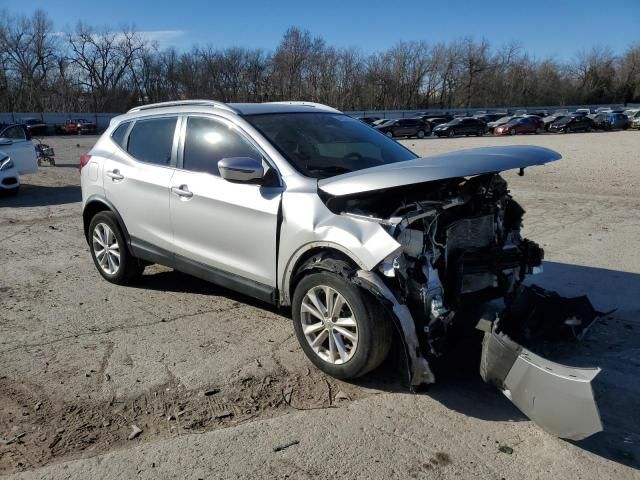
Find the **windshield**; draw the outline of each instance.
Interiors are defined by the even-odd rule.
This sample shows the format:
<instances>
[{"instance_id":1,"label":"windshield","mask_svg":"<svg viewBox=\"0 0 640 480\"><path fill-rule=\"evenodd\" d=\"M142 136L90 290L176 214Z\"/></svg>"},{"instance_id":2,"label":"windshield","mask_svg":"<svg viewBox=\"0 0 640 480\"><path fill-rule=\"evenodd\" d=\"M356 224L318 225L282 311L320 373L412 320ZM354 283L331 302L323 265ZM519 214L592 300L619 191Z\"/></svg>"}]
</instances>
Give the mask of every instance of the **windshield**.
<instances>
[{"instance_id":1,"label":"windshield","mask_svg":"<svg viewBox=\"0 0 640 480\"><path fill-rule=\"evenodd\" d=\"M447 125L455 125L461 123L462 119L463 118L456 118L447 123L449 124Z\"/></svg>"},{"instance_id":2,"label":"windshield","mask_svg":"<svg viewBox=\"0 0 640 480\"><path fill-rule=\"evenodd\" d=\"M307 176L315 178L325 178L340 174L386 164L399 162L417 158L412 152L381 133L346 115L329 113L282 113L272 114L250 115L243 117L265 136L296 169Z\"/></svg>"}]
</instances>

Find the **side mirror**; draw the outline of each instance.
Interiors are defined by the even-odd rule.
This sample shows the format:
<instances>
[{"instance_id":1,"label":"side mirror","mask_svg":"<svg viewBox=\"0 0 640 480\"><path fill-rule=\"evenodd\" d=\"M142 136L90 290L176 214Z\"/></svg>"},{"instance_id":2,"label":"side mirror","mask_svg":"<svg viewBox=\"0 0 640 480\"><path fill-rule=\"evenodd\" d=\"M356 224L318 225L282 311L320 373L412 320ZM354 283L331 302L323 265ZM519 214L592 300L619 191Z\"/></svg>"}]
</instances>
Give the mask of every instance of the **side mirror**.
<instances>
[{"instance_id":1,"label":"side mirror","mask_svg":"<svg viewBox=\"0 0 640 480\"><path fill-rule=\"evenodd\" d=\"M6 146L8 145L12 145L14 141L8 138L0 138L0 145Z\"/></svg>"},{"instance_id":2,"label":"side mirror","mask_svg":"<svg viewBox=\"0 0 640 480\"><path fill-rule=\"evenodd\" d=\"M264 169L261 161L248 157L233 157L229 158L224 158L218 161L218 166L221 177L230 182L239 183L260 183L264 176Z\"/></svg>"}]
</instances>

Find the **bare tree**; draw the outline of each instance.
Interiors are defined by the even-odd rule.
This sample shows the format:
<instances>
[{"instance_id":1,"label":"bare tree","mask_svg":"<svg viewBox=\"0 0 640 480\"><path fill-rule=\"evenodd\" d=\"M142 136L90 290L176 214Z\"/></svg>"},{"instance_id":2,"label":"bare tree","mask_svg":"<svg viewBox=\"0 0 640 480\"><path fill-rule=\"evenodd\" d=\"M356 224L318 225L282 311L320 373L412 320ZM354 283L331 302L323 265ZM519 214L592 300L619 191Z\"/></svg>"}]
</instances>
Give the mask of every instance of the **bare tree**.
<instances>
[{"instance_id":1,"label":"bare tree","mask_svg":"<svg viewBox=\"0 0 640 480\"><path fill-rule=\"evenodd\" d=\"M41 110L45 108L44 95L48 90L47 80L49 74L56 64L56 40L52 32L53 25L43 10L37 10L31 17L21 16L11 16L5 10L0 17L0 50L3 61L5 76L14 76L16 89L14 93L13 102L29 109Z\"/></svg>"}]
</instances>

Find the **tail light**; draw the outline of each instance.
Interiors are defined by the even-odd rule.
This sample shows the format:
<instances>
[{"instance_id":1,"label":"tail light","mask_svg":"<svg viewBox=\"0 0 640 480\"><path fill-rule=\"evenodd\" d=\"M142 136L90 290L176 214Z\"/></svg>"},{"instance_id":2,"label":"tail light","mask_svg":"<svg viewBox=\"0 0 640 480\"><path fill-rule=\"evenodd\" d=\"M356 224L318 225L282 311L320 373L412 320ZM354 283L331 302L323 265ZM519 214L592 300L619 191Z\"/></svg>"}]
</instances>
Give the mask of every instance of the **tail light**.
<instances>
[{"instance_id":1,"label":"tail light","mask_svg":"<svg viewBox=\"0 0 640 480\"><path fill-rule=\"evenodd\" d=\"M80 156L79 168L78 166L80 172L81 171L83 167L87 165L91 159L91 155L87 154Z\"/></svg>"}]
</instances>

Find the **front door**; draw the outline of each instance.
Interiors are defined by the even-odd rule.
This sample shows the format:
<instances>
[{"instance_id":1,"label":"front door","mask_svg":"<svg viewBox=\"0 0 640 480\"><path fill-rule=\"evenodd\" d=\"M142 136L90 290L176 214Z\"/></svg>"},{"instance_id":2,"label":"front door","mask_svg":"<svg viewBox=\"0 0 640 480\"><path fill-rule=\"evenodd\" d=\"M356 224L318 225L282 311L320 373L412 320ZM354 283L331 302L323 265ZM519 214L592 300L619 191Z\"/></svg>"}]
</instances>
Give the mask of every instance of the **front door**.
<instances>
[{"instance_id":1,"label":"front door","mask_svg":"<svg viewBox=\"0 0 640 480\"><path fill-rule=\"evenodd\" d=\"M186 120L181 161L171 181L170 208L176 256L188 259L194 268L206 268L219 277L242 283L247 279L263 286L276 288L276 247L278 215L282 190L280 186L270 187L253 184L233 183L223 179L219 174L218 161L224 158L249 157L257 159L268 165L261 152L233 123L219 117L207 116L188 116Z\"/></svg>"},{"instance_id":2,"label":"front door","mask_svg":"<svg viewBox=\"0 0 640 480\"><path fill-rule=\"evenodd\" d=\"M27 174L36 173L38 169L35 151L32 141L28 139L24 127L20 125L13 125L7 127L0 132L0 150L8 155L13 161L16 166L19 175L23 175Z\"/></svg>"}]
</instances>

